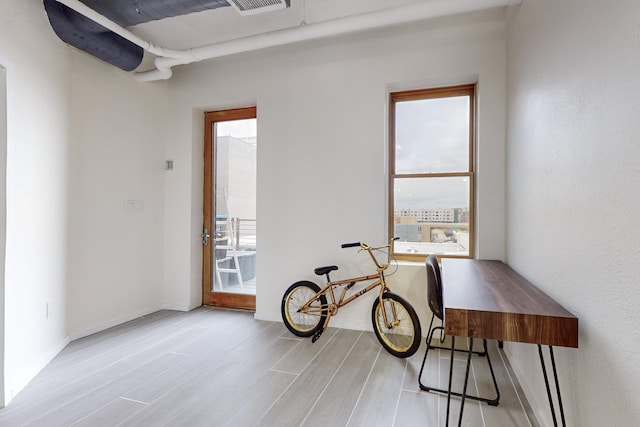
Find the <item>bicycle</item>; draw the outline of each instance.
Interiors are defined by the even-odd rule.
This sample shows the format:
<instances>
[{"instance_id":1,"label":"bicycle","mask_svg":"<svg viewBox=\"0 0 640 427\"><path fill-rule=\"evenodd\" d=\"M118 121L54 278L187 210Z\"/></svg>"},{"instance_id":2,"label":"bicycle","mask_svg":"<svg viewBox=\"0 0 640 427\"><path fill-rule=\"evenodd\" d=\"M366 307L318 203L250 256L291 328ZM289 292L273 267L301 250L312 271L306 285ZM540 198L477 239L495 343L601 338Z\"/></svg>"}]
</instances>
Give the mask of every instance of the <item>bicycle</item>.
<instances>
[{"instance_id":1,"label":"bicycle","mask_svg":"<svg viewBox=\"0 0 640 427\"><path fill-rule=\"evenodd\" d=\"M413 307L400 296L391 292L385 281L385 270L390 266L394 237L388 244L376 247L360 242L342 244L341 248L360 247L358 252L367 251L375 264L377 272L369 275L335 281L330 280L330 272L339 269L334 265L315 268L314 273L319 276L326 276L327 283L322 289L316 284L310 281L299 281L291 285L284 293L281 306L281 314L286 327L295 335L301 337L312 337L312 342L316 342L327 327L331 317L337 314L337 310L380 285L379 294L373 304L371 313L374 332L378 340L387 351L396 357L405 358L414 354L420 345L421 329L418 317ZM374 280L363 289L347 297L347 293L356 283ZM378 251L382 252L386 248L387 262L380 264L373 252ZM334 291L341 286L342 290L338 299ZM328 303L327 294L331 302Z\"/></svg>"}]
</instances>

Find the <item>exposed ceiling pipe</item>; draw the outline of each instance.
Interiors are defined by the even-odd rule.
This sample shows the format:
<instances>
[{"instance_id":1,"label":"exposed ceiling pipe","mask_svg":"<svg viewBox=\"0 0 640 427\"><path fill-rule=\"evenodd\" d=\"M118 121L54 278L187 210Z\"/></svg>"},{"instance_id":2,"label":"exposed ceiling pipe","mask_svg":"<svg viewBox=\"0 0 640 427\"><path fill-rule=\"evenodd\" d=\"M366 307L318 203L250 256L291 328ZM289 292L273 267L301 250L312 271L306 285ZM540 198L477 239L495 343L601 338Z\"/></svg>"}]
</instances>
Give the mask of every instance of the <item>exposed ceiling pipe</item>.
<instances>
[{"instance_id":1,"label":"exposed ceiling pipe","mask_svg":"<svg viewBox=\"0 0 640 427\"><path fill-rule=\"evenodd\" d=\"M428 19L505 6L520 4L523 0L429 0L402 7L387 9L279 30L271 32L184 50L174 50L156 46L114 23L107 18L88 8L78 0L56 0L67 6L92 19L146 50L157 55L155 62L156 70L135 73L135 77L140 81L146 82L167 79L172 76L172 67L234 54L300 42L348 34Z\"/></svg>"},{"instance_id":2,"label":"exposed ceiling pipe","mask_svg":"<svg viewBox=\"0 0 640 427\"><path fill-rule=\"evenodd\" d=\"M196 48L188 49L191 59L158 57L155 61L156 70L136 73L136 79L145 82L170 78L172 67L234 54L305 41L341 35L433 18L498 7L519 4L522 0L430 0L407 6L382 10L295 27L204 46Z\"/></svg>"},{"instance_id":3,"label":"exposed ceiling pipe","mask_svg":"<svg viewBox=\"0 0 640 427\"><path fill-rule=\"evenodd\" d=\"M97 12L78 0L55 0L59 3L63 4L107 29L142 48L148 52L159 57L173 58L196 59L191 57L189 50L180 50L168 49L145 40L101 14Z\"/></svg>"}]
</instances>

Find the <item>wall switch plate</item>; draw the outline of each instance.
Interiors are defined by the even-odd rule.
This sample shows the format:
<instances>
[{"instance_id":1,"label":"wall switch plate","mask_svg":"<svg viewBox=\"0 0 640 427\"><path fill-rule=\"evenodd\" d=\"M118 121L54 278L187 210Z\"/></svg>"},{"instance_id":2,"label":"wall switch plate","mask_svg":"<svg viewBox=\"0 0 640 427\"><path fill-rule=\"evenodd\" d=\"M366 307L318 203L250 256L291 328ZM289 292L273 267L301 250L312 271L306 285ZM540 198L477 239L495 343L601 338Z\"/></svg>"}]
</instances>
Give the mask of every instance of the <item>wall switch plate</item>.
<instances>
[{"instance_id":1,"label":"wall switch plate","mask_svg":"<svg viewBox=\"0 0 640 427\"><path fill-rule=\"evenodd\" d=\"M142 200L127 200L126 203L126 212L129 213L142 213L144 208L144 205Z\"/></svg>"}]
</instances>

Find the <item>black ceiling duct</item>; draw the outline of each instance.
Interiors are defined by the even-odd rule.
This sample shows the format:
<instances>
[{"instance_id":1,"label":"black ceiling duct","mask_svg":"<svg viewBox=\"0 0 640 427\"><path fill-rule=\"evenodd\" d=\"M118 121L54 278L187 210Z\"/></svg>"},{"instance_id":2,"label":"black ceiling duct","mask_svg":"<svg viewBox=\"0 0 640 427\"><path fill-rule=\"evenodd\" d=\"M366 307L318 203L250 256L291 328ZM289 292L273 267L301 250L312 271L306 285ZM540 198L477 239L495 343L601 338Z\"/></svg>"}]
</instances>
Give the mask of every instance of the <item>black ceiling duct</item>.
<instances>
[{"instance_id":1,"label":"black ceiling duct","mask_svg":"<svg viewBox=\"0 0 640 427\"><path fill-rule=\"evenodd\" d=\"M53 29L60 39L66 43L90 54L125 71L131 71L138 67L142 61L144 53L142 48L86 18L73 10L54 0L44 0L44 6Z\"/></svg>"},{"instance_id":2,"label":"black ceiling duct","mask_svg":"<svg viewBox=\"0 0 640 427\"><path fill-rule=\"evenodd\" d=\"M142 61L144 53L142 48L96 23L55 0L43 0L44 6L54 32L65 42L125 71L131 71L138 67ZM81 0L84 4L118 24L125 27L160 19L228 6L226 0Z\"/></svg>"}]
</instances>

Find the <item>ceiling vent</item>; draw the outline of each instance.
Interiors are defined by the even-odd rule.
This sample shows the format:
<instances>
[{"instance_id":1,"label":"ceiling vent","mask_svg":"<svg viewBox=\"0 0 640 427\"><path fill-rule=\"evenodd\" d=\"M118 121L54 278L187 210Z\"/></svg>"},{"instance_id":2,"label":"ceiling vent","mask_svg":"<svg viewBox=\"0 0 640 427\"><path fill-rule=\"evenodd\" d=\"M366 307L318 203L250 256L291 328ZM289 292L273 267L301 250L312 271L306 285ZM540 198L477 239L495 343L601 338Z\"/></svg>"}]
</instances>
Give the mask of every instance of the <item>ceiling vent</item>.
<instances>
[{"instance_id":1,"label":"ceiling vent","mask_svg":"<svg viewBox=\"0 0 640 427\"><path fill-rule=\"evenodd\" d=\"M290 0L227 0L231 6L244 16L258 14L286 8L290 6Z\"/></svg>"}]
</instances>

